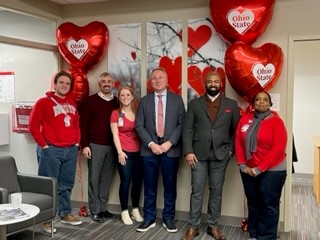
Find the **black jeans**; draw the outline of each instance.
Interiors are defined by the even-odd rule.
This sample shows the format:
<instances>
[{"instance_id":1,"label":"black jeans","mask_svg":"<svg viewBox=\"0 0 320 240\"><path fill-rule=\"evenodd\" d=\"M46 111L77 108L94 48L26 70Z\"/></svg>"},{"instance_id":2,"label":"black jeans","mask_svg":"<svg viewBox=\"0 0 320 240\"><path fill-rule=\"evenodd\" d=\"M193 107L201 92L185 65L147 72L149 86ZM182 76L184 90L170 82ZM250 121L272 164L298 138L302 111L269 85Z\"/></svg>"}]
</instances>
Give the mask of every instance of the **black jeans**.
<instances>
[{"instance_id":1,"label":"black jeans","mask_svg":"<svg viewBox=\"0 0 320 240\"><path fill-rule=\"evenodd\" d=\"M286 179L287 174L286 171L268 171L262 173L256 177L253 177L247 174L241 172L242 179L245 193L247 198L249 215L248 216L248 226L251 239L252 238L256 238L259 240L274 240L277 238L277 234L279 217L279 211L280 201L282 189Z\"/></svg>"},{"instance_id":2,"label":"black jeans","mask_svg":"<svg viewBox=\"0 0 320 240\"><path fill-rule=\"evenodd\" d=\"M128 209L128 204L129 190L131 181L132 181L131 196L132 203L132 207L135 208L139 207L139 203L143 179L143 160L141 156L140 157L140 152L125 152L128 157L126 160L126 165L122 166L119 162L117 164L121 182L119 189L119 196L122 210Z\"/></svg>"}]
</instances>

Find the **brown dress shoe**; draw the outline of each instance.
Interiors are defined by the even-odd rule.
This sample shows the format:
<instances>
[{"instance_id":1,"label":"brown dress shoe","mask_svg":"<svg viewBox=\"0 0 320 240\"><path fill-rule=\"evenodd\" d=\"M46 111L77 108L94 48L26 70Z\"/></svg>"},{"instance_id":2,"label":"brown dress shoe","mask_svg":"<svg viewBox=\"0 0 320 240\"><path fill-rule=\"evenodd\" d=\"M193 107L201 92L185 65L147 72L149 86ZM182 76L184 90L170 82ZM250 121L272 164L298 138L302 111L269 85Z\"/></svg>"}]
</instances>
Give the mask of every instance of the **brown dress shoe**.
<instances>
[{"instance_id":1,"label":"brown dress shoe","mask_svg":"<svg viewBox=\"0 0 320 240\"><path fill-rule=\"evenodd\" d=\"M222 232L217 228L212 228L208 226L207 230L207 234L208 234L214 238L214 239L219 240L226 240L226 238Z\"/></svg>"},{"instance_id":2,"label":"brown dress shoe","mask_svg":"<svg viewBox=\"0 0 320 240\"><path fill-rule=\"evenodd\" d=\"M196 228L189 227L186 231L184 235L181 240L192 240L197 236L199 235L199 230L200 229Z\"/></svg>"}]
</instances>

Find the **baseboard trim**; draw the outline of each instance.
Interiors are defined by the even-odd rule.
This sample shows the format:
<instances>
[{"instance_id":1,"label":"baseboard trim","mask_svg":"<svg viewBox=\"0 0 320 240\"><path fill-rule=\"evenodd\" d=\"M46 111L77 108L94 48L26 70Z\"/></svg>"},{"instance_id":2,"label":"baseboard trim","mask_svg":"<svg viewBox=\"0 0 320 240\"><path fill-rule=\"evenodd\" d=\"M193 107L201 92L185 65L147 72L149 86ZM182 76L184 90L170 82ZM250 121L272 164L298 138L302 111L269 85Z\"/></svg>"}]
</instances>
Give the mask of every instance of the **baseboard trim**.
<instances>
[{"instance_id":1,"label":"baseboard trim","mask_svg":"<svg viewBox=\"0 0 320 240\"><path fill-rule=\"evenodd\" d=\"M292 177L295 178L300 178L313 179L313 174L303 173L296 173L292 174Z\"/></svg>"}]
</instances>

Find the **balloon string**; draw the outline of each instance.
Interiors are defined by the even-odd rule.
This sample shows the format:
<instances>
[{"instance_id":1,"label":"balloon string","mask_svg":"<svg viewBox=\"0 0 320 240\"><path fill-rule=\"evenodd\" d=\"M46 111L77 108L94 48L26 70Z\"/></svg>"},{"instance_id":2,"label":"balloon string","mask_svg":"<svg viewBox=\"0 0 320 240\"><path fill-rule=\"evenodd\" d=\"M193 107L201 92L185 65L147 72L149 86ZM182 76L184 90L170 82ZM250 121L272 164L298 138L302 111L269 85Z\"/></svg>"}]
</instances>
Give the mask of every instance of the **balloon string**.
<instances>
[{"instance_id":1,"label":"balloon string","mask_svg":"<svg viewBox=\"0 0 320 240\"><path fill-rule=\"evenodd\" d=\"M79 215L85 217L89 215L86 206L82 203L84 203L83 190L82 172L82 156L79 150L78 152L77 160L78 168L77 174L78 176L78 181L80 184L80 189L81 187L80 193L80 197L82 205L80 208Z\"/></svg>"},{"instance_id":2,"label":"balloon string","mask_svg":"<svg viewBox=\"0 0 320 240\"><path fill-rule=\"evenodd\" d=\"M244 214L241 224L241 228L244 232L248 231L248 217L247 204L247 200L245 194L244 197L243 201L244 200L243 202L245 204L243 205L244 209L242 210L244 210Z\"/></svg>"}]
</instances>

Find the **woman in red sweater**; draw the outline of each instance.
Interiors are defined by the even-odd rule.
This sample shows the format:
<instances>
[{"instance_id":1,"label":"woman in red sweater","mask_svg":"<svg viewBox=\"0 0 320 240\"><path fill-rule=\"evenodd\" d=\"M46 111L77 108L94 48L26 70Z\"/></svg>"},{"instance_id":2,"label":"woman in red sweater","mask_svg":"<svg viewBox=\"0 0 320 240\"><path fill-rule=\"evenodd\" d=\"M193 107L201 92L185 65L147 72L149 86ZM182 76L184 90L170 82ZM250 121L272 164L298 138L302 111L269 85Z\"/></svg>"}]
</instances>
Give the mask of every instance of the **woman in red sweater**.
<instances>
[{"instance_id":1,"label":"woman in red sweater","mask_svg":"<svg viewBox=\"0 0 320 240\"><path fill-rule=\"evenodd\" d=\"M121 181L119 191L120 204L122 209L121 218L124 224L129 225L133 224L131 218L141 223L143 219L139 211L139 205L143 176L143 162L140 153L140 149L141 143L135 129L136 123L134 101L134 93L132 88L127 86L122 86L119 90L118 98L120 102L120 108L113 111L111 117L110 123L113 136L114 143L118 153L118 169ZM131 180L132 182L131 196L132 202L132 206L131 217L128 210L128 201L129 191Z\"/></svg>"},{"instance_id":2,"label":"woman in red sweater","mask_svg":"<svg viewBox=\"0 0 320 240\"><path fill-rule=\"evenodd\" d=\"M240 120L237 126L235 144L236 155L247 200L248 208L248 224L250 239L255 240L275 240L277 237L277 232L279 216L279 208L282 189L286 178L286 155L287 133L283 122L277 113L270 111L272 104L270 95L266 92L259 92L253 99L254 112L244 115Z\"/></svg>"}]
</instances>

